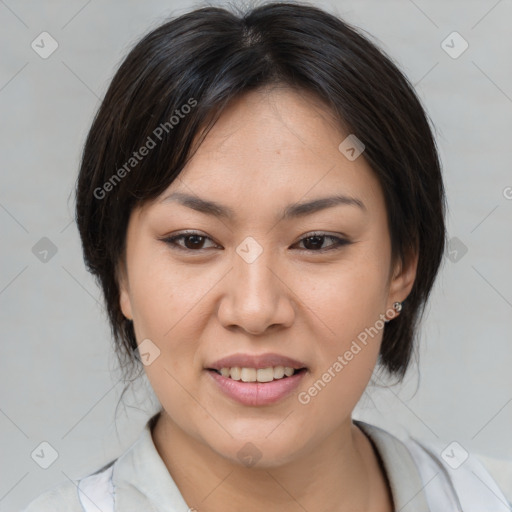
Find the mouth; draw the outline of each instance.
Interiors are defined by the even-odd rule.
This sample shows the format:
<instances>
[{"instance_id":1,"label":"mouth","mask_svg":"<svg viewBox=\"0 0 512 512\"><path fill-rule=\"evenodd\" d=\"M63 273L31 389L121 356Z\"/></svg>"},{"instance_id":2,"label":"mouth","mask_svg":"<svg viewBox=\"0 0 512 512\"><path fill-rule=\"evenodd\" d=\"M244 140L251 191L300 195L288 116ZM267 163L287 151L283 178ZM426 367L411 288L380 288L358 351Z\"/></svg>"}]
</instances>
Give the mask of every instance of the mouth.
<instances>
[{"instance_id":1,"label":"mouth","mask_svg":"<svg viewBox=\"0 0 512 512\"><path fill-rule=\"evenodd\" d=\"M299 373L303 373L307 371L307 367L295 368L287 366L282 366L270 366L265 368L235 367L224 367L219 370L212 368L207 368L208 371L212 372L234 381L241 381L247 383L255 382L260 383L267 383L275 381L287 379Z\"/></svg>"},{"instance_id":2,"label":"mouth","mask_svg":"<svg viewBox=\"0 0 512 512\"><path fill-rule=\"evenodd\" d=\"M308 371L306 367L296 368L279 366L255 369L248 367L224 367L220 369L206 368L206 374L211 377L211 384L223 395L239 404L250 407L267 406L279 403L290 397L297 389Z\"/></svg>"},{"instance_id":3,"label":"mouth","mask_svg":"<svg viewBox=\"0 0 512 512\"><path fill-rule=\"evenodd\" d=\"M303 380L309 369L303 362L281 354L273 353L254 354L242 353L236 353L205 365L205 370L211 377L211 384L224 395L240 404L247 406L267 406L284 400L294 392Z\"/></svg>"}]
</instances>

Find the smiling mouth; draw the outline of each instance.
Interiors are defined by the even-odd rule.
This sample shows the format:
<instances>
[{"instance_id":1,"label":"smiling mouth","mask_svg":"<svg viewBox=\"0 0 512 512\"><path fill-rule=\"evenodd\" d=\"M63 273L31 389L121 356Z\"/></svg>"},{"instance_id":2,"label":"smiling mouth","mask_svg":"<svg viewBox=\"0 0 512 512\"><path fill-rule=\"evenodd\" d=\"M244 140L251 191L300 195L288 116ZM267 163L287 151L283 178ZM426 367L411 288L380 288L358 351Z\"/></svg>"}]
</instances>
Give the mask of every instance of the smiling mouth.
<instances>
[{"instance_id":1,"label":"smiling mouth","mask_svg":"<svg viewBox=\"0 0 512 512\"><path fill-rule=\"evenodd\" d=\"M274 366L276 367L259 368L261 369L242 367L223 368L219 370L210 368L207 369L216 373L226 378L236 381L265 383L285 379L294 375L295 374L306 371L306 368L295 369L290 367L280 366Z\"/></svg>"}]
</instances>

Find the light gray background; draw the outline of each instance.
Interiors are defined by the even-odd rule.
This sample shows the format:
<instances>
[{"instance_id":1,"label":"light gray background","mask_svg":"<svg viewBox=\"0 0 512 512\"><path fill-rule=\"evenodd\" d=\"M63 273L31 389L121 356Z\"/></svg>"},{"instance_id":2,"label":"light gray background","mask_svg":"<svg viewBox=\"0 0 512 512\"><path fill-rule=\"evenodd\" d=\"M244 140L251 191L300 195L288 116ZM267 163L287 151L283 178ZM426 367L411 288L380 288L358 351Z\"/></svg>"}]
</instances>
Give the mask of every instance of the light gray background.
<instances>
[{"instance_id":1,"label":"light gray background","mask_svg":"<svg viewBox=\"0 0 512 512\"><path fill-rule=\"evenodd\" d=\"M127 408L120 407L116 422L113 415L122 388L116 366L99 290L84 268L73 212L73 188L83 142L99 102L123 56L139 37L165 20L204 3L162 1L23 1L0 0L0 40L2 47L0 78L1 145L0 218L1 234L0 315L2 330L0 429L2 435L0 510L14 511L57 482L82 476L119 455L135 439L156 405L143 383L137 395L126 395ZM512 235L512 65L512 1L381 0L351 1L315 2L366 30L391 54L413 82L437 128L449 204L448 227L450 237L457 237L467 248L467 253L446 259L425 318L421 337L420 374L412 370L404 384L387 389L369 389L358 407L356 417L379 424L400 435L406 431L427 439L456 440L468 450L500 458L512 459ZM31 459L31 452L45 440L57 450L59 457L47 470L42 469ZM48 59L42 59L31 47L31 42L43 31L49 32L60 46ZM455 60L440 45L455 30L469 43L469 48ZM42 237L48 237L59 251L44 264L31 250Z\"/></svg>"}]
</instances>

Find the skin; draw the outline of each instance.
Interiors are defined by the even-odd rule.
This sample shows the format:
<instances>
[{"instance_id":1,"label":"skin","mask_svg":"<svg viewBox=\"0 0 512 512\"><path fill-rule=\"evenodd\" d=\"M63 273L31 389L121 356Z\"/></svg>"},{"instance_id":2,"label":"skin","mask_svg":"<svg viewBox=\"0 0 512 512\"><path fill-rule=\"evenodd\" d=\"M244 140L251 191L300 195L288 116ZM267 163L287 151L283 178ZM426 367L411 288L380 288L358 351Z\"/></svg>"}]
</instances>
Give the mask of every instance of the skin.
<instances>
[{"instance_id":1,"label":"skin","mask_svg":"<svg viewBox=\"0 0 512 512\"><path fill-rule=\"evenodd\" d=\"M163 410L151 435L157 449L188 505L202 512L274 510L295 511L393 511L389 487L375 451L366 435L351 421L351 414L366 387L376 363L382 338L382 329L306 406L298 401L297 393L308 389L351 345L356 336L370 326L410 293L416 274L417 256L405 264L393 264L384 198L378 180L362 156L351 162L337 148L347 135L338 128L324 106L314 96L282 87L251 92L230 104L180 175L159 198L132 211L128 226L126 252L121 266L120 303L124 315L133 321L138 344L148 337L161 353L145 370ZM204 366L222 357L237 353L261 354L272 351L303 361L309 368L297 391L273 405L249 406L238 404L218 390ZM365 210L352 205L338 205L298 218L277 220L287 205L336 194L350 195L363 201ZM176 190L221 203L236 212L233 220L200 213L175 201L161 201ZM253 263L247 263L235 250L247 236L253 237L264 251ZM236 453L249 441L262 453L257 465L245 467ZM318 249L332 247L333 239L303 240L317 231L349 239L353 243L321 253ZM175 242L187 251L161 240L184 230L194 230L207 239L181 239Z\"/></svg>"}]
</instances>

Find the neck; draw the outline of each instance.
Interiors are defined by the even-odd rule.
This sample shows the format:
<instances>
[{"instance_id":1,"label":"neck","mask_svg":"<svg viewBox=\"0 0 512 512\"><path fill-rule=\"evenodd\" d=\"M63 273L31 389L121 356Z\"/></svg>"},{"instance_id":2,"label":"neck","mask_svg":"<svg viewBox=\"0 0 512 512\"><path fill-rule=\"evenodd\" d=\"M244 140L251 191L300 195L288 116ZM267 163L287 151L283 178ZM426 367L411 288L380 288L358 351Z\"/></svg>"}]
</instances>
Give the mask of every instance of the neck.
<instances>
[{"instance_id":1,"label":"neck","mask_svg":"<svg viewBox=\"0 0 512 512\"><path fill-rule=\"evenodd\" d=\"M184 431L163 411L158 417L152 431L152 437L158 452L188 505L202 512L215 512L223 510L243 510L247 512L254 512L278 507L285 512L301 510L321 510L327 512L338 512L344 510L375 512L389 512L393 510L390 492L377 457L369 440L361 430L349 420L337 431L291 462L281 465L263 468L245 466L222 456Z\"/></svg>"}]
</instances>

